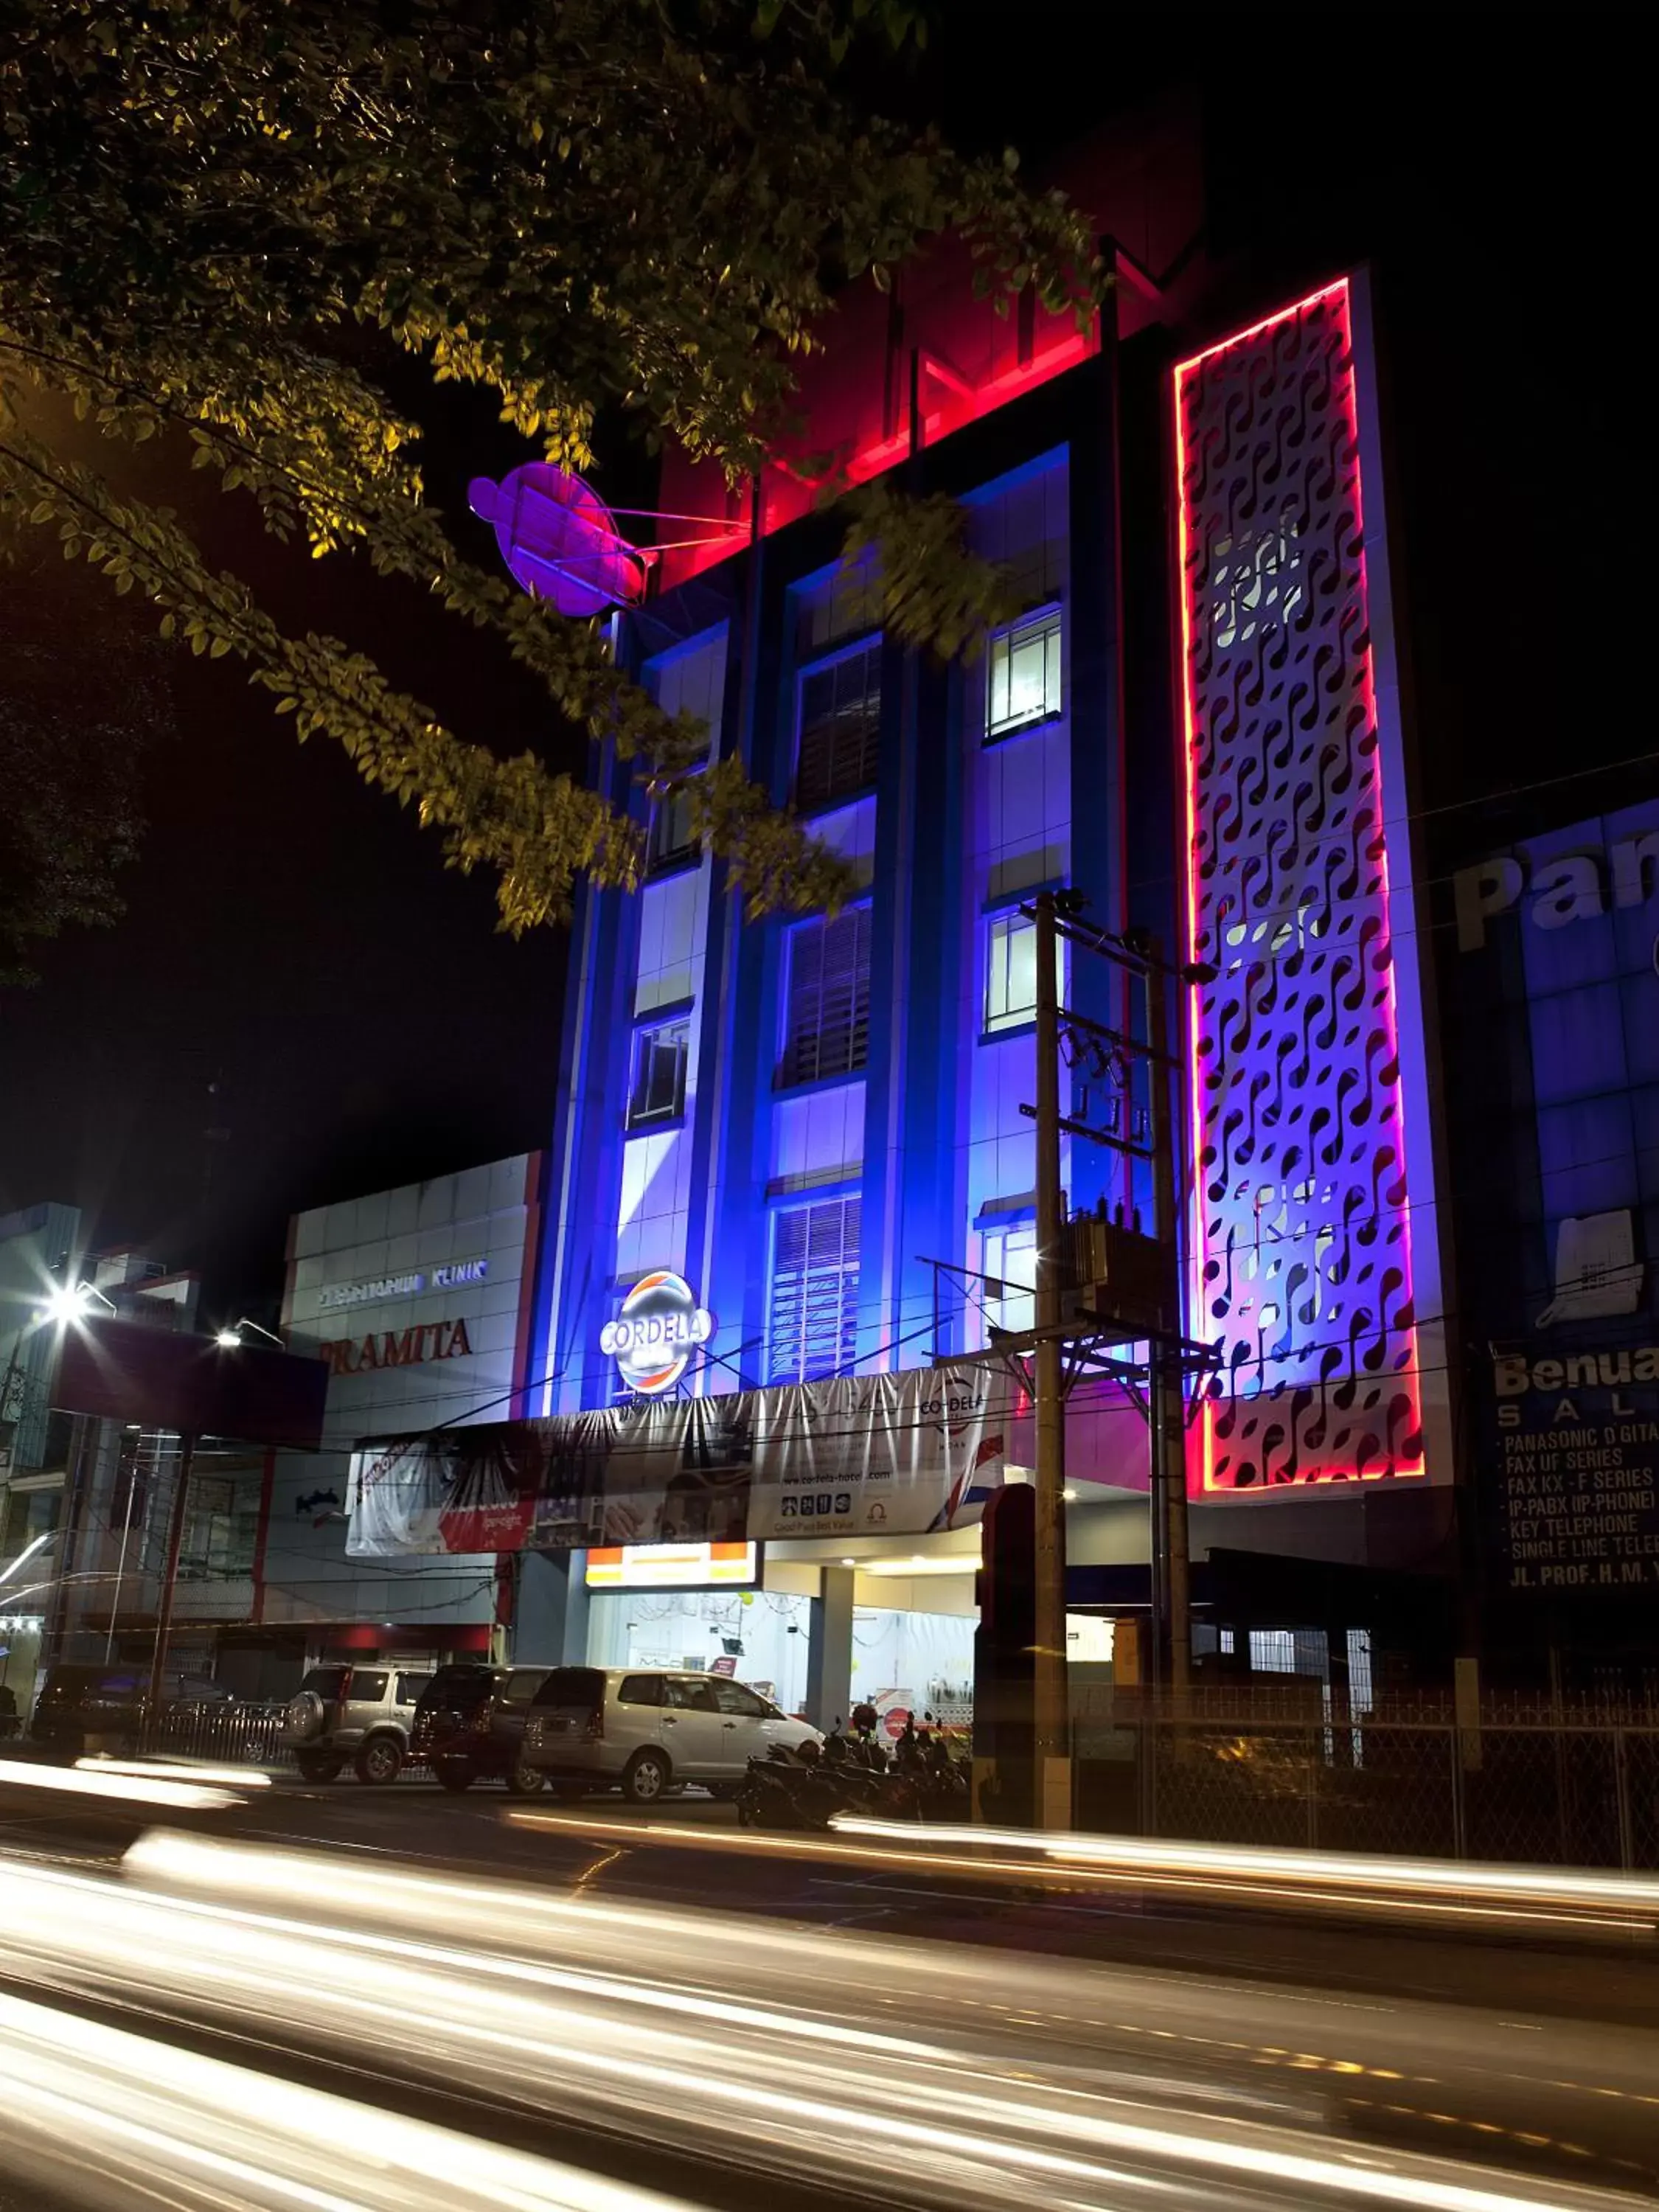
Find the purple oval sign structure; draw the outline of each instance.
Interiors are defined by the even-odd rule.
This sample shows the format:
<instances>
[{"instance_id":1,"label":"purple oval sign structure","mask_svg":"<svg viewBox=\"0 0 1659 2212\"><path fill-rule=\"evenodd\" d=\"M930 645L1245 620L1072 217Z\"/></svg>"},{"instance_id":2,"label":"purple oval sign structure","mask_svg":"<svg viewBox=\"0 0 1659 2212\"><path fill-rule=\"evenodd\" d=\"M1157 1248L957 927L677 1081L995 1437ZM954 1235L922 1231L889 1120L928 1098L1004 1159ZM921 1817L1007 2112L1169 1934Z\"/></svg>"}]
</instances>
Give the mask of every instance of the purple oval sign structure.
<instances>
[{"instance_id":1,"label":"purple oval sign structure","mask_svg":"<svg viewBox=\"0 0 1659 2212\"><path fill-rule=\"evenodd\" d=\"M499 483L480 477L468 485L469 505L476 514L493 526L505 563L520 586L571 617L592 617L616 605L636 604L644 596L647 559L622 537L609 508L580 477L544 462L531 462L516 468Z\"/></svg>"}]
</instances>

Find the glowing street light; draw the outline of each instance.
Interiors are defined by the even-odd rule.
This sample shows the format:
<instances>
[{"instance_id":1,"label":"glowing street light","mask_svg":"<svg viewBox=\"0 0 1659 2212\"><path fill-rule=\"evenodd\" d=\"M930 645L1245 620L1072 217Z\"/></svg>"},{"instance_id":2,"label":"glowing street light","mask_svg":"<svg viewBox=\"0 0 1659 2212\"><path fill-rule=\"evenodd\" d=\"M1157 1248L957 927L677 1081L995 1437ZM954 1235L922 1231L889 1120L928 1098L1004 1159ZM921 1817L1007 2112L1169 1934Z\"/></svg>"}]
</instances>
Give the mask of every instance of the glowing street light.
<instances>
[{"instance_id":1,"label":"glowing street light","mask_svg":"<svg viewBox=\"0 0 1659 2212\"><path fill-rule=\"evenodd\" d=\"M96 1301L113 1314L118 1310L114 1303L94 1285L82 1279L72 1284L53 1285L40 1303L44 1318L61 1328L85 1318Z\"/></svg>"},{"instance_id":2,"label":"glowing street light","mask_svg":"<svg viewBox=\"0 0 1659 2212\"><path fill-rule=\"evenodd\" d=\"M267 1340L280 1350L287 1350L281 1337L264 1326L244 1316L234 1324L221 1328L216 1334L214 1341L217 1346L223 1349L245 1348L242 1332L251 1330Z\"/></svg>"}]
</instances>

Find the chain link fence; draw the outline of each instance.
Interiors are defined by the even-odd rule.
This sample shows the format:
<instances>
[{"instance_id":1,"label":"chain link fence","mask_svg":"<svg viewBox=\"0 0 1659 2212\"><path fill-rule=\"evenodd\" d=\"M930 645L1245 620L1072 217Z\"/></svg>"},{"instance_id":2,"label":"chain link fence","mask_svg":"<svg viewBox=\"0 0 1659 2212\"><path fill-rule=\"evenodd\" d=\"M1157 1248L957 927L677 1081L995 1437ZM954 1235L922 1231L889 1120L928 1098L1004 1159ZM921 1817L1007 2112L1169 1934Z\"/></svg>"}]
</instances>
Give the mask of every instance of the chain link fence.
<instances>
[{"instance_id":1,"label":"chain link fence","mask_svg":"<svg viewBox=\"0 0 1659 2212\"><path fill-rule=\"evenodd\" d=\"M1182 1711L1121 1698L1073 1714L1079 1825L1087 1829L1226 1844L1644 1870L1659 1868L1659 1718L1586 1715L1545 1718L1456 1715L1449 1710L1418 1716L1338 1713L1305 1699L1223 1703L1196 1697Z\"/></svg>"}]
</instances>

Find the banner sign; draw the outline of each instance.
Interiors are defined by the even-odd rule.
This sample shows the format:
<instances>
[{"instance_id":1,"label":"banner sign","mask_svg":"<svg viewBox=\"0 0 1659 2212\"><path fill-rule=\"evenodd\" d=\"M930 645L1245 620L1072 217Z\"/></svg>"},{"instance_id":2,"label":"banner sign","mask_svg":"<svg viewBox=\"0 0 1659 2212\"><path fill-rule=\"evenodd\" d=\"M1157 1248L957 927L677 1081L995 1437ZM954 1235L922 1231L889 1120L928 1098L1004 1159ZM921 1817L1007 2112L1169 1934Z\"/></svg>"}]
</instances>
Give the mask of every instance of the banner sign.
<instances>
[{"instance_id":1,"label":"banner sign","mask_svg":"<svg viewBox=\"0 0 1659 2212\"><path fill-rule=\"evenodd\" d=\"M1454 1060L1448 1090L1463 1162L1456 1182L1467 1285L1464 1308L1484 1415L1480 1474L1493 1585L1522 1603L1625 1595L1633 1617L1659 1577L1659 798L1539 835L1460 871L1452 881L1459 952L1449 977L1458 1010L1446 1030Z\"/></svg>"},{"instance_id":2,"label":"banner sign","mask_svg":"<svg viewBox=\"0 0 1659 2212\"><path fill-rule=\"evenodd\" d=\"M1571 1352L1535 1345L1527 1352L1492 1354L1494 1436L1488 1477L1496 1508L1496 1537L1510 1590L1546 1594L1651 1587L1659 1582L1659 1344Z\"/></svg>"},{"instance_id":3,"label":"banner sign","mask_svg":"<svg viewBox=\"0 0 1659 2212\"><path fill-rule=\"evenodd\" d=\"M1008 1385L982 1370L967 1368L854 1377L708 1398L665 1400L540 1421L470 1426L363 1445L353 1456L347 1553L362 1558L663 1544L733 1544L793 1537L916 1534L971 1523L1004 1478Z\"/></svg>"}]
</instances>

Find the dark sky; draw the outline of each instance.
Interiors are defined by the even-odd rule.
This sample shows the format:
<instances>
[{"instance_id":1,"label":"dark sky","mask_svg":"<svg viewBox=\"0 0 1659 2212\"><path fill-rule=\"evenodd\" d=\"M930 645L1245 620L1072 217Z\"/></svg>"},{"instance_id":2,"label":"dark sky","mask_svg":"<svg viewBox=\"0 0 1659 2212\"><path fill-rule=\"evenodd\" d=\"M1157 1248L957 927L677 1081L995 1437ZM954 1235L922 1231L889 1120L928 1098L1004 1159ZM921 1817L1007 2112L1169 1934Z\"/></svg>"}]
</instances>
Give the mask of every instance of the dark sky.
<instances>
[{"instance_id":1,"label":"dark sky","mask_svg":"<svg viewBox=\"0 0 1659 2212\"><path fill-rule=\"evenodd\" d=\"M1434 744L1443 797L1534 779L1577 746L1637 749L1618 655L1599 645L1586 579L1613 565L1632 510L1632 282L1644 253L1634 14L1550 17L1482 9L1170 14L954 0L921 77L884 70L883 95L987 146L1013 139L1035 156L1084 132L1096 117L1196 70L1205 95L1206 163L1217 240L1272 283L1372 254L1389 288L1396 366L1409 403L1398 411L1415 647L1441 711ZM301 748L234 666L176 656L171 672L179 731L149 760L145 847L125 881L125 921L44 948L39 990L0 996L0 1207L50 1196L81 1203L102 1242L140 1241L175 1262L209 1261L209 1318L269 1313L279 1290L289 1212L544 1142L556 1079L565 938L552 929L517 945L496 933L491 883L444 871L435 840L362 785L331 741ZM297 565L233 532L220 544L272 592L277 614L349 633L465 733L578 757L506 656L408 593L357 577L343 564ZM449 393L429 413L428 482L440 505L459 513L466 478L526 456L478 404ZM605 486L623 505L640 499L639 463L621 459ZM75 651L101 649L91 624L71 640Z\"/></svg>"}]
</instances>

